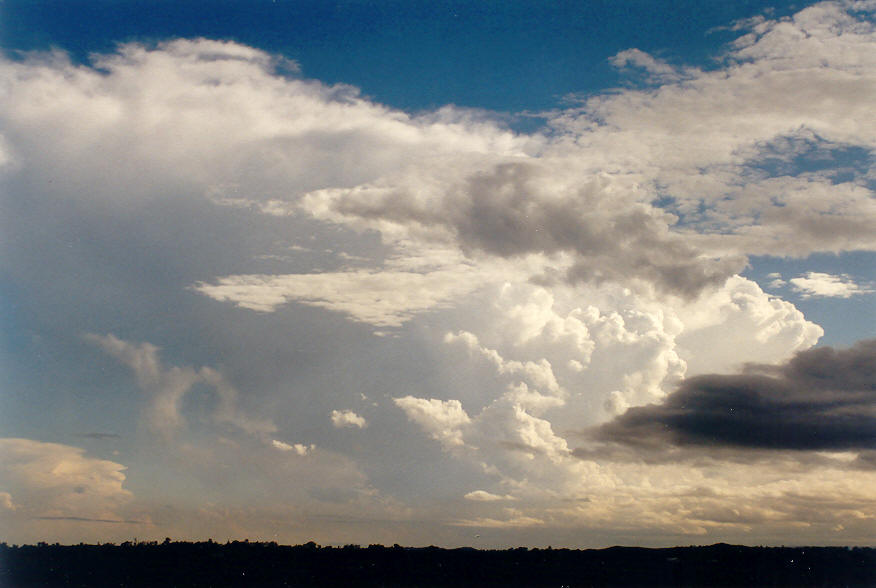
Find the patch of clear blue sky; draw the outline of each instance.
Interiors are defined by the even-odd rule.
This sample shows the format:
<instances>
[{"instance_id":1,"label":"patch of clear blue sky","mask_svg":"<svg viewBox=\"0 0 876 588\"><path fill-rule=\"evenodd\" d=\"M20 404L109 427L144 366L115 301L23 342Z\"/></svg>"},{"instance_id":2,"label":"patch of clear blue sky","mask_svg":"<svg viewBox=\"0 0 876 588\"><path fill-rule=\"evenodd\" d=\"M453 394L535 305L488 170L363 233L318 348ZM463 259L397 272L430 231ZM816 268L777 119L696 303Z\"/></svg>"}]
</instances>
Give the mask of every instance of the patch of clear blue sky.
<instances>
[{"instance_id":1,"label":"patch of clear blue sky","mask_svg":"<svg viewBox=\"0 0 876 588\"><path fill-rule=\"evenodd\" d=\"M82 62L92 52L110 52L118 42L138 41L148 43L175 37L201 37L232 40L281 54L300 63L304 77L355 85L376 101L412 112L448 104L507 112L536 111L556 107L567 94L596 92L618 84L619 78L606 59L624 49L639 48L672 62L708 66L724 44L739 34L725 29L735 21L771 10L775 17L789 14L802 3L783 0L767 3L755 0L666 0L490 1L395 0L373 1L347 0L1 0L0 11L0 45L7 50L62 48Z\"/></svg>"},{"instance_id":2,"label":"patch of clear blue sky","mask_svg":"<svg viewBox=\"0 0 876 588\"><path fill-rule=\"evenodd\" d=\"M772 278L769 274L778 273L785 281L812 272L849 276L858 284L872 287L876 282L876 252L857 251L837 254L815 254L803 259L784 258L768 256L750 257L750 266L742 275L759 283L764 290L791 302L810 320L824 327L825 333L818 345L849 345L859 340L876 337L876 294L857 295L849 298L805 298L790 285L771 287Z\"/></svg>"}]
</instances>

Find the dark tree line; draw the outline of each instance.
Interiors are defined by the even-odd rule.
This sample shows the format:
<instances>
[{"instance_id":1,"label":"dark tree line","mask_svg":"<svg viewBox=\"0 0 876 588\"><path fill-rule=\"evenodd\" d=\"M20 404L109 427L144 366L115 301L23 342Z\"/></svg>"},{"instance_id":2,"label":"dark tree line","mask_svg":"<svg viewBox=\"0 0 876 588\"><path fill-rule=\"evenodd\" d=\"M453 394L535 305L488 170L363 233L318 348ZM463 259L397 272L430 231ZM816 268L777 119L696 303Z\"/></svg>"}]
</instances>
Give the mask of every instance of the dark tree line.
<instances>
[{"instance_id":1,"label":"dark tree line","mask_svg":"<svg viewBox=\"0 0 876 588\"><path fill-rule=\"evenodd\" d=\"M689 586L876 587L876 549L831 547L750 547L719 544L710 546L655 549L620 547L596 550L540 549L477 550L470 548L455 549L370 546L322 547L313 543L295 546L258 542L173 542L169 540L162 542L126 542L119 545L0 545L0 588L69 587L201 587L364 586L368 587L509 586Z\"/></svg>"}]
</instances>

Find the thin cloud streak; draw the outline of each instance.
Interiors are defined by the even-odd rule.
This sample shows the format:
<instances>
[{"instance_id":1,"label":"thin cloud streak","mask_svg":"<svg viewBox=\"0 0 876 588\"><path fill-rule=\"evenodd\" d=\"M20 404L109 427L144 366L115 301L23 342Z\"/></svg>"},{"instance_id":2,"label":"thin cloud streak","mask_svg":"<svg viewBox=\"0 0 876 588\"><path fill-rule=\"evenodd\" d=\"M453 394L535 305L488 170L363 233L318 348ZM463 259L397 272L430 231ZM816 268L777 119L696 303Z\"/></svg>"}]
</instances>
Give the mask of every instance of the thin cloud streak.
<instances>
[{"instance_id":1,"label":"thin cloud streak","mask_svg":"<svg viewBox=\"0 0 876 588\"><path fill-rule=\"evenodd\" d=\"M154 523L148 521L126 520L105 519L71 516L38 516L33 518L36 520L49 520L70 521L83 522L100 523L123 524L153 525Z\"/></svg>"}]
</instances>

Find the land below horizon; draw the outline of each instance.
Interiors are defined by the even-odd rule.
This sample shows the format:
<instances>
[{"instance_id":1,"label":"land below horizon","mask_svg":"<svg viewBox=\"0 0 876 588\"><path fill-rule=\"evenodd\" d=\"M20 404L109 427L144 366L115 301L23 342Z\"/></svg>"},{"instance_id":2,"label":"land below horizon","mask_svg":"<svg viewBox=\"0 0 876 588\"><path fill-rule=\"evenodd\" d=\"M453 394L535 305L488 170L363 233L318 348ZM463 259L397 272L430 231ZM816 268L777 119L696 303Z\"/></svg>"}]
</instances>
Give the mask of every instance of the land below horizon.
<instances>
[{"instance_id":1,"label":"land below horizon","mask_svg":"<svg viewBox=\"0 0 876 588\"><path fill-rule=\"evenodd\" d=\"M876 586L876 550L872 547L754 547L724 544L667 548L611 547L602 549L526 548L483 550L468 548L412 547L373 545L320 546L313 542L295 546L279 545L275 542L177 542L169 540L157 541L68 545L41 543L34 545L0 545L0 586L11 588L78 586L334 586L808 586Z\"/></svg>"}]
</instances>

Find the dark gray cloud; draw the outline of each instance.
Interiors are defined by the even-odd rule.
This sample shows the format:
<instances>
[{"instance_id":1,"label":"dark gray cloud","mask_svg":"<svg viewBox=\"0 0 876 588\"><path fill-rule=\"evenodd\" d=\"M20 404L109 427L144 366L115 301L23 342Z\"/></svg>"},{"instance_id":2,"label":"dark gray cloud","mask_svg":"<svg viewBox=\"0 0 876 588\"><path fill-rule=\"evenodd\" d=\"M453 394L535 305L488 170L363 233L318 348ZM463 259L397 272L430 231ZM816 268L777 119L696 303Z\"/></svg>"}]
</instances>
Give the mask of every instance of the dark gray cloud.
<instances>
[{"instance_id":1,"label":"dark gray cloud","mask_svg":"<svg viewBox=\"0 0 876 588\"><path fill-rule=\"evenodd\" d=\"M744 373L732 375L705 375L687 379L662 403L633 408L595 431L599 440L646 447L668 444L676 446L705 446L789 450L856 450L876 448L876 339L861 341L849 349L818 348L799 353L786 364L779 366L749 365Z\"/></svg>"}]
</instances>

